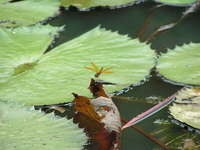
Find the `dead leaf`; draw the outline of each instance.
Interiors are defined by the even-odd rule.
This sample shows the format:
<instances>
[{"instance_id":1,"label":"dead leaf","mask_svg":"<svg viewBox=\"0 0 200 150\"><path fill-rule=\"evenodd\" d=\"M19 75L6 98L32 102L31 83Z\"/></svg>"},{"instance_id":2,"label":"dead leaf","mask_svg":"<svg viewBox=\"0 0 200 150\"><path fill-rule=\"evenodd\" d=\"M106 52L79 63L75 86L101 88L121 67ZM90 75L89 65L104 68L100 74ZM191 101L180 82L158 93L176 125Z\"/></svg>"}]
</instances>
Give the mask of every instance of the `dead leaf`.
<instances>
[{"instance_id":1,"label":"dead leaf","mask_svg":"<svg viewBox=\"0 0 200 150\"><path fill-rule=\"evenodd\" d=\"M97 113L97 111L96 113L94 107L90 102L90 98L84 96L80 96L74 93L73 94L75 98L73 101L74 102L75 102L74 108L79 112L84 114L90 117L96 119L94 120L100 121L101 119L101 118Z\"/></svg>"},{"instance_id":2,"label":"dead leaf","mask_svg":"<svg viewBox=\"0 0 200 150\"><path fill-rule=\"evenodd\" d=\"M89 140L89 145L85 147L87 147L87 149L92 150L120 150L121 148L121 121L119 113L117 108L114 103L113 103L111 98L107 92L103 87L102 84L97 81L91 78L91 82L89 88L95 97L96 98L89 98L75 94L73 93L75 98L74 101L75 104L74 107L77 111L77 113L74 117L74 121L75 123L79 123L79 127L81 128L85 128L85 132L88 134Z\"/></svg>"},{"instance_id":3,"label":"dead leaf","mask_svg":"<svg viewBox=\"0 0 200 150\"><path fill-rule=\"evenodd\" d=\"M111 98L108 92L106 91L101 83L93 79L91 79L90 86L88 88L91 92L92 94L93 92L93 96L96 97L100 97L100 96L104 97Z\"/></svg>"}]
</instances>

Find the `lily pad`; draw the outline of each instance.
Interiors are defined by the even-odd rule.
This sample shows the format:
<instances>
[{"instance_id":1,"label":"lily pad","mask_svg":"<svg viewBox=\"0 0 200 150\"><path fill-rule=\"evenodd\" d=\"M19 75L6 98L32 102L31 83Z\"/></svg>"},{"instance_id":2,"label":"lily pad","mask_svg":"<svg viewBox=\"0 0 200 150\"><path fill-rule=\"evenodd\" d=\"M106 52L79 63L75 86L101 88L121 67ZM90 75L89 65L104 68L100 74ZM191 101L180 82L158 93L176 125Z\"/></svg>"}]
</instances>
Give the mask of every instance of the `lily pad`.
<instances>
[{"instance_id":1,"label":"lily pad","mask_svg":"<svg viewBox=\"0 0 200 150\"><path fill-rule=\"evenodd\" d=\"M82 10L86 10L92 7L103 6L116 7L120 7L120 5L126 6L127 5L138 1L140 0L116 0L118 1L112 0L107 1L103 0L89 0L91 1L85 0L75 0L77 1L71 0L59 0L61 1L61 5L66 7L73 6L74 6Z\"/></svg>"},{"instance_id":2,"label":"lily pad","mask_svg":"<svg viewBox=\"0 0 200 150\"><path fill-rule=\"evenodd\" d=\"M14 78L19 74L34 67L37 63L38 59L42 56L51 43L54 38L57 34L57 30L60 28L49 26L50 25L44 26L38 24L32 27L27 27L21 26L17 28L13 29L8 29L0 28L0 61L0 83L3 83L9 80Z\"/></svg>"},{"instance_id":3,"label":"lily pad","mask_svg":"<svg viewBox=\"0 0 200 150\"><path fill-rule=\"evenodd\" d=\"M200 94L199 89L192 89L186 88L188 89L182 90L180 91L176 97L176 103L172 104L174 105L170 107L170 111L174 118L178 120L194 127L200 129L200 117L199 119L200 113Z\"/></svg>"},{"instance_id":4,"label":"lily pad","mask_svg":"<svg viewBox=\"0 0 200 150\"><path fill-rule=\"evenodd\" d=\"M0 101L0 129L1 127L0 134L0 145L1 149L16 149L25 150L29 149L33 150L38 149L71 149L80 150L86 142L87 138L83 130L79 128L77 124L74 124L72 120L68 120L65 118L57 118L52 114L44 114L39 111L35 111L33 107L29 107L15 103L11 102Z\"/></svg>"},{"instance_id":5,"label":"lily pad","mask_svg":"<svg viewBox=\"0 0 200 150\"><path fill-rule=\"evenodd\" d=\"M158 72L164 76L166 78L173 81L186 84L199 85L200 85L200 72L199 67L200 69L200 62L199 64L200 58L200 52L199 54L200 44L198 43L189 43L191 44L186 44L180 47L178 45L174 50L170 50L170 48L166 54L162 54L160 58L158 60L157 68Z\"/></svg>"},{"instance_id":6,"label":"lily pad","mask_svg":"<svg viewBox=\"0 0 200 150\"><path fill-rule=\"evenodd\" d=\"M158 0L156 1L168 4L181 5L190 4L196 2L196 0Z\"/></svg>"},{"instance_id":7,"label":"lily pad","mask_svg":"<svg viewBox=\"0 0 200 150\"><path fill-rule=\"evenodd\" d=\"M53 16L59 10L60 4L59 0L32 0L14 1L4 0L0 0L0 27L13 27L21 25L30 25L40 21L43 21L49 17ZM44 8L45 5L45 10Z\"/></svg>"},{"instance_id":8,"label":"lily pad","mask_svg":"<svg viewBox=\"0 0 200 150\"><path fill-rule=\"evenodd\" d=\"M41 39L34 38L34 33L32 36L35 40L29 43L25 50L32 51L22 56L18 54L24 54L24 50L18 48L12 51L5 51L12 45L13 48L20 45L22 48L26 42L23 40L17 40L13 43L7 42L7 32L11 32L8 38L12 38L17 35L11 33L19 29L8 30L4 33L1 41L5 42L0 57L8 63L7 68L3 62L0 65L4 70L0 76L5 76L9 79L0 84L0 98L4 100L16 101L30 105L39 105L60 103L72 101L73 99L72 92L76 92L80 95L91 96L87 88L90 82L90 79L94 77L95 72L85 69L84 66L91 66L90 62L95 63L99 68L103 67L105 68L114 67L110 70L115 73L101 74L100 79L110 83L112 83L104 87L110 92L123 89L133 83L139 82L147 76L150 70L154 65L155 54L153 50L151 50L149 46L144 43L140 43L138 39L132 39L124 35L120 35L116 32L107 31L98 27L97 27L78 37L55 48L41 56L41 54L34 53L32 47L36 47L40 42L42 43ZM24 31L29 31L31 27L23 27ZM43 41L44 47L48 47ZM36 51L41 48L34 48ZM39 35L43 33L41 29ZM13 69L17 67L18 65L17 71ZM23 34L23 30L19 35ZM25 34L21 36L25 38ZM22 69L27 68L27 71ZM48 28L53 28L49 26Z\"/></svg>"}]
</instances>

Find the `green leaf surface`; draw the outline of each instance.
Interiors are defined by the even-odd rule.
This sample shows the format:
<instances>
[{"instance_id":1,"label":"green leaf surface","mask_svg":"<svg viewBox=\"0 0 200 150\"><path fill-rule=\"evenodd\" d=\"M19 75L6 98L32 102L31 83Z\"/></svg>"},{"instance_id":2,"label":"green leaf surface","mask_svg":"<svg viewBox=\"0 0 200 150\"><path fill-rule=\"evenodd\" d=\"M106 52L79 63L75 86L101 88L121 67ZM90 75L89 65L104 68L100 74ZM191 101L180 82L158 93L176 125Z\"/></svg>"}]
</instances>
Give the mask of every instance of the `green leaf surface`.
<instances>
[{"instance_id":1,"label":"green leaf surface","mask_svg":"<svg viewBox=\"0 0 200 150\"><path fill-rule=\"evenodd\" d=\"M192 89L186 88L188 89L182 90L180 91L176 97L176 103L172 104L174 105L170 107L170 111L174 118L178 120L194 127L200 129L200 117L199 119L200 113L200 95L199 90L197 91L196 89Z\"/></svg>"},{"instance_id":2,"label":"green leaf surface","mask_svg":"<svg viewBox=\"0 0 200 150\"><path fill-rule=\"evenodd\" d=\"M112 0L106 1L108 0L75 0L77 1L71 0L59 0L61 1L61 5L66 7L73 6L74 6L82 10L84 10L92 7L103 6L107 6L111 7L114 6L116 7L121 5L125 5L129 3L132 3L138 1L138 0Z\"/></svg>"},{"instance_id":3,"label":"green leaf surface","mask_svg":"<svg viewBox=\"0 0 200 150\"><path fill-rule=\"evenodd\" d=\"M199 52L200 46L199 42L198 44L191 43L187 45L186 44L180 47L178 46L173 50L167 50L169 51L165 54L162 54L160 58L158 60L157 68L158 72L168 79L173 81L187 84L200 85L200 69L199 71L200 65L200 54Z\"/></svg>"},{"instance_id":4,"label":"green leaf surface","mask_svg":"<svg viewBox=\"0 0 200 150\"><path fill-rule=\"evenodd\" d=\"M6 150L17 149L24 150L31 149L29 150L42 149L57 149L80 150L87 140L86 136L82 129L79 128L77 124L74 124L72 120L68 120L65 118L57 118L52 114L44 114L39 111L35 111L33 107L29 107L15 103L11 102L0 101L0 141L0 145L1 149Z\"/></svg>"},{"instance_id":5,"label":"green leaf surface","mask_svg":"<svg viewBox=\"0 0 200 150\"><path fill-rule=\"evenodd\" d=\"M48 26L43 26L39 24L35 25L37 26L30 27L26 27L22 26L14 29L8 29L0 28L0 79L0 83L5 82L11 79L14 79L20 72L23 73L23 71L30 69L38 63L38 60L43 54L51 43L57 33L58 28L47 25Z\"/></svg>"},{"instance_id":6,"label":"green leaf surface","mask_svg":"<svg viewBox=\"0 0 200 150\"><path fill-rule=\"evenodd\" d=\"M40 21L43 21L49 17L53 16L59 9L60 4L59 0L32 0L14 1L4 0L0 0L0 23L0 27L13 27L21 25L30 25ZM45 10L44 8L45 5Z\"/></svg>"},{"instance_id":7,"label":"green leaf surface","mask_svg":"<svg viewBox=\"0 0 200 150\"><path fill-rule=\"evenodd\" d=\"M155 1L160 2L168 4L180 5L189 4L196 2L196 0L157 0Z\"/></svg>"},{"instance_id":8,"label":"green leaf surface","mask_svg":"<svg viewBox=\"0 0 200 150\"><path fill-rule=\"evenodd\" d=\"M28 54L22 58L15 55L7 58L7 54L9 57L11 52L3 50L4 55L0 55L0 57L8 59L11 68L15 68L17 65L21 67L16 71L9 72L10 79L0 85L0 99L21 102L30 105L39 105L60 103L72 101L73 99L72 92L76 92L80 95L91 96L87 88L90 82L90 79L94 77L95 72L84 68L83 66L87 66L92 67L90 62L94 62L97 66L106 68L115 67L109 71L113 71L115 73L105 73L100 76L100 79L114 84L105 86L108 92L113 92L124 88L145 78L145 76L149 74L150 69L154 66L154 59L155 55L154 51L149 48L149 46L144 43L140 43L138 39L133 40L126 36L113 32L97 27L75 39L74 39L55 48L49 52L38 58L38 55L36 55L39 60L23 61L31 58L32 54ZM12 44L12 47L16 47L13 45L21 45L23 48L25 42L20 40ZM29 42L29 47L36 45L41 39L35 40L33 43ZM13 54L20 53L20 49L11 51ZM18 70L27 68L29 69L21 73ZM24 29L29 30L29 27L24 27ZM3 49L7 49L6 44ZM4 68L4 64L0 65ZM12 76L15 72L16 76ZM9 73L1 73L4 75ZM7 43L8 47L11 44ZM16 59L13 61L13 57ZM36 64L32 63L36 61Z\"/></svg>"}]
</instances>

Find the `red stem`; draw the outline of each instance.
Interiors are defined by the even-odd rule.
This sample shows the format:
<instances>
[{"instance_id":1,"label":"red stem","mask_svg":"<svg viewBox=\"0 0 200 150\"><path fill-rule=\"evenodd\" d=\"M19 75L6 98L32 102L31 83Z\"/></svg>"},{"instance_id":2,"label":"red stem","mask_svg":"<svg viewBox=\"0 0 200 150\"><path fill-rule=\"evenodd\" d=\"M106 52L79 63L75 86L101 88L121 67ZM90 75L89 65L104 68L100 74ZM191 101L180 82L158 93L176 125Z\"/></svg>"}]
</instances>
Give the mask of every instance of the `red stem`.
<instances>
[{"instance_id":1,"label":"red stem","mask_svg":"<svg viewBox=\"0 0 200 150\"><path fill-rule=\"evenodd\" d=\"M143 113L134 118L123 126L122 127L121 129L123 130L124 129L137 123L150 116L151 115L152 115L160 110L167 105L172 102L174 98L178 93L178 92L174 94L166 99L160 103L151 108Z\"/></svg>"}]
</instances>

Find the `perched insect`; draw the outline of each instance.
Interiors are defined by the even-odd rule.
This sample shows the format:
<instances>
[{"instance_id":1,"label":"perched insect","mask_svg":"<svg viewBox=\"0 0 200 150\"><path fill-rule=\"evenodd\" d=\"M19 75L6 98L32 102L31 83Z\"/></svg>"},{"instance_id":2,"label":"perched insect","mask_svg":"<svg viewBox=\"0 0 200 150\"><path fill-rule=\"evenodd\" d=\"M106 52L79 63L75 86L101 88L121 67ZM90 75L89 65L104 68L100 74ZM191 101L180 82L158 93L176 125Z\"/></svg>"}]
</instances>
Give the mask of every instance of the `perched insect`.
<instances>
[{"instance_id":1,"label":"perched insect","mask_svg":"<svg viewBox=\"0 0 200 150\"><path fill-rule=\"evenodd\" d=\"M92 68L84 66L84 68L91 70L97 73L94 75L96 78L100 76L100 74L105 73L113 73L115 72L107 71L107 70L111 69L114 67L110 67L108 68L103 70L103 66L100 70L94 63L91 62L91 63L94 68Z\"/></svg>"}]
</instances>

